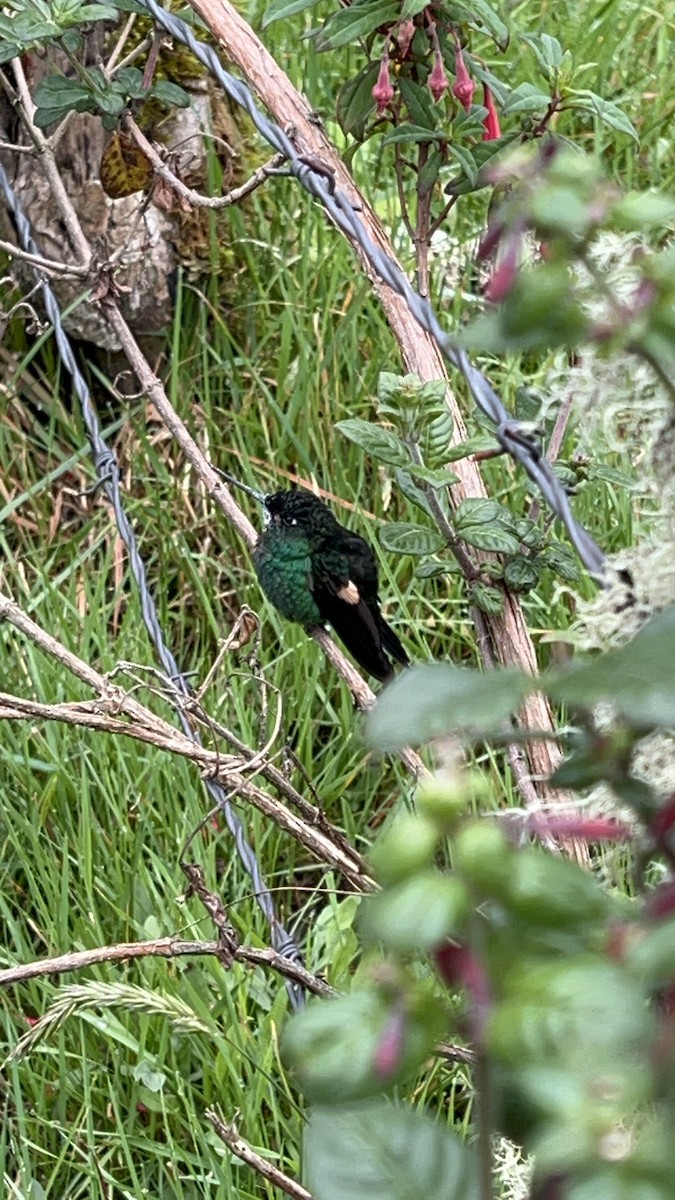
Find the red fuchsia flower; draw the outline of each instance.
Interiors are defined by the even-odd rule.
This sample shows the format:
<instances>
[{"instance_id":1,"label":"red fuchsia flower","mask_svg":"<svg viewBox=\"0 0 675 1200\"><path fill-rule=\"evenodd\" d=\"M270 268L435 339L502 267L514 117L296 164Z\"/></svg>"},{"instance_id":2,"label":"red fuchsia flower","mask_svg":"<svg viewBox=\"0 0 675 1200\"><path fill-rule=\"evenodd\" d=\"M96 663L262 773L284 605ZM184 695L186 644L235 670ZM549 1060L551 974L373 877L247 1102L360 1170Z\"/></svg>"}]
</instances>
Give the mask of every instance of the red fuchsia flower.
<instances>
[{"instance_id":1,"label":"red fuchsia flower","mask_svg":"<svg viewBox=\"0 0 675 1200\"><path fill-rule=\"evenodd\" d=\"M501 132L499 118L494 102L492 94L488 86L484 83L483 88L483 103L487 110L487 114L483 121L484 129L482 140L484 141L495 140L501 137Z\"/></svg>"},{"instance_id":2,"label":"red fuchsia flower","mask_svg":"<svg viewBox=\"0 0 675 1200\"><path fill-rule=\"evenodd\" d=\"M449 82L445 73L442 57L440 51L436 51L434 65L431 73L428 79L428 85L435 102L439 101L449 86Z\"/></svg>"},{"instance_id":3,"label":"red fuchsia flower","mask_svg":"<svg viewBox=\"0 0 675 1200\"><path fill-rule=\"evenodd\" d=\"M400 58L404 60L407 56L415 33L415 26L412 18L401 22L397 31L396 36Z\"/></svg>"},{"instance_id":4,"label":"red fuchsia flower","mask_svg":"<svg viewBox=\"0 0 675 1200\"><path fill-rule=\"evenodd\" d=\"M389 72L389 59L386 53L381 62L377 81L372 90L372 94L377 106L377 116L383 115L394 96L394 89L391 82Z\"/></svg>"},{"instance_id":5,"label":"red fuchsia flower","mask_svg":"<svg viewBox=\"0 0 675 1200\"><path fill-rule=\"evenodd\" d=\"M457 44L455 50L455 69L456 81L452 89L454 95L466 111L470 111L475 90L475 86L464 61L461 45Z\"/></svg>"}]
</instances>

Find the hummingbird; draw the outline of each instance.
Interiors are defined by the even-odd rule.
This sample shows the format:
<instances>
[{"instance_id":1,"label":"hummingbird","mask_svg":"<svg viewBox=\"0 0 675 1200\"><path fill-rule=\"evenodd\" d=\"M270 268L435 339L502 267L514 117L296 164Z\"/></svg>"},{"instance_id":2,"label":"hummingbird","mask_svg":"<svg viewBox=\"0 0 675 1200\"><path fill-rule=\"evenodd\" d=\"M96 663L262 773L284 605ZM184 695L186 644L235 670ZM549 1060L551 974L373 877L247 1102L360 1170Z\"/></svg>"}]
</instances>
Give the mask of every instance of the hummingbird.
<instances>
[{"instance_id":1,"label":"hummingbird","mask_svg":"<svg viewBox=\"0 0 675 1200\"><path fill-rule=\"evenodd\" d=\"M382 616L379 605L377 564L372 549L364 538L341 525L324 502L309 492L281 491L268 494L255 490L223 471L218 471L224 478L254 498L263 508L264 528L251 555L261 588L270 602L284 617L307 628L328 622L349 651L364 670L382 682L393 676L391 658L405 666L409 661L398 637Z\"/></svg>"}]
</instances>

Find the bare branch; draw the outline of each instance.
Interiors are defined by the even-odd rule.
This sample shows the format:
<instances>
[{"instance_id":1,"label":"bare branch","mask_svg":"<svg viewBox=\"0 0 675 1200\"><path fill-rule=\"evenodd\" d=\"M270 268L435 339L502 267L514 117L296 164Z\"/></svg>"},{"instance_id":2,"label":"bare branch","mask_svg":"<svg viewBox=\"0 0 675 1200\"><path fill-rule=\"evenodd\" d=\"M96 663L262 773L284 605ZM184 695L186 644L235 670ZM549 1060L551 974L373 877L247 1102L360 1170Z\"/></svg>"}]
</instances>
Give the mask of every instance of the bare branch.
<instances>
[{"instance_id":1,"label":"bare branch","mask_svg":"<svg viewBox=\"0 0 675 1200\"><path fill-rule=\"evenodd\" d=\"M88 268L83 266L71 265L30 253L7 241L0 240L0 250L12 257L20 259L48 273L71 276L86 277L88 273Z\"/></svg>"},{"instance_id":2,"label":"bare branch","mask_svg":"<svg viewBox=\"0 0 675 1200\"><path fill-rule=\"evenodd\" d=\"M221 941L185 941L173 936L146 942L117 944L68 953L0 970L0 988L49 975L59 975L85 969L100 963L136 960L151 957L171 958L201 956L212 956L223 959L224 951ZM229 956L235 961L271 969L300 984L318 996L331 996L336 994L333 988L304 967L269 948L237 946Z\"/></svg>"},{"instance_id":3,"label":"bare branch","mask_svg":"<svg viewBox=\"0 0 675 1200\"><path fill-rule=\"evenodd\" d=\"M213 1109L207 1109L205 1115L220 1138L234 1154L259 1174L295 1200L313 1200L312 1194L294 1180L282 1172L272 1163L258 1154L251 1146L240 1137L234 1124L226 1124Z\"/></svg>"}]
</instances>

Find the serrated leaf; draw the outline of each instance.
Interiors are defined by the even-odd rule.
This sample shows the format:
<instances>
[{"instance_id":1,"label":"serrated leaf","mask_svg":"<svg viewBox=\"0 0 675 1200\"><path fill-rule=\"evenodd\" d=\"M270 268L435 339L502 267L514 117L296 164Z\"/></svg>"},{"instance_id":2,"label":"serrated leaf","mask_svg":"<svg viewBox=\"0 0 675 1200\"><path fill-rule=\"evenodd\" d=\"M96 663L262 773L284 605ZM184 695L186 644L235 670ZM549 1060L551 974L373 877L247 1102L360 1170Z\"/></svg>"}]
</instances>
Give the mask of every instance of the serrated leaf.
<instances>
[{"instance_id":1,"label":"serrated leaf","mask_svg":"<svg viewBox=\"0 0 675 1200\"><path fill-rule=\"evenodd\" d=\"M504 594L499 588L490 586L482 583L474 583L470 589L470 601L488 615L496 616L501 614L504 610Z\"/></svg>"},{"instance_id":2,"label":"serrated leaf","mask_svg":"<svg viewBox=\"0 0 675 1200\"><path fill-rule=\"evenodd\" d=\"M582 90L570 92L575 101L574 107L581 108L594 113L606 126L627 134L639 145L639 136L633 124L619 106L612 102L607 100L591 91Z\"/></svg>"},{"instance_id":3,"label":"serrated leaf","mask_svg":"<svg viewBox=\"0 0 675 1200\"><path fill-rule=\"evenodd\" d=\"M430 517L434 521L434 514L428 497L422 487L412 477L407 471L397 468L395 472L395 477L397 484L403 495ZM444 498L441 494L438 501L443 505Z\"/></svg>"},{"instance_id":4,"label":"serrated leaf","mask_svg":"<svg viewBox=\"0 0 675 1200\"><path fill-rule=\"evenodd\" d=\"M532 560L523 555L516 555L506 563L503 577L505 585L513 592L524 592L532 589L538 583L539 573L535 564Z\"/></svg>"},{"instance_id":5,"label":"serrated leaf","mask_svg":"<svg viewBox=\"0 0 675 1200\"><path fill-rule=\"evenodd\" d=\"M460 574L460 569L457 563L452 560L447 560L443 562L433 561L421 564L414 571L415 578L422 579L428 579L441 577L450 574Z\"/></svg>"},{"instance_id":6,"label":"serrated leaf","mask_svg":"<svg viewBox=\"0 0 675 1200\"><path fill-rule=\"evenodd\" d=\"M515 520L510 511L496 501L479 498L470 498L461 502L456 509L455 518L455 525L458 532L465 524L473 527L478 525L485 526L492 526L497 524L515 533Z\"/></svg>"},{"instance_id":7,"label":"serrated leaf","mask_svg":"<svg viewBox=\"0 0 675 1200\"><path fill-rule=\"evenodd\" d=\"M453 473L441 468L432 468L415 464L411 464L408 468L408 472L412 477L421 481L427 484L435 490L441 489L459 482L459 477Z\"/></svg>"},{"instance_id":8,"label":"serrated leaf","mask_svg":"<svg viewBox=\"0 0 675 1200\"><path fill-rule=\"evenodd\" d=\"M551 543L542 553L540 557L545 566L552 570L564 580L570 583L578 583L581 577L581 571L576 558L571 550L566 546L560 543Z\"/></svg>"},{"instance_id":9,"label":"serrated leaf","mask_svg":"<svg viewBox=\"0 0 675 1200\"><path fill-rule=\"evenodd\" d=\"M547 109L550 103L550 96L531 84L526 82L514 88L502 110L504 116L514 113L527 112L538 112Z\"/></svg>"},{"instance_id":10,"label":"serrated leaf","mask_svg":"<svg viewBox=\"0 0 675 1200\"><path fill-rule=\"evenodd\" d=\"M501 447L495 438L483 435L477 435L467 440L454 445L448 449L445 460L449 463L461 460L471 455L482 453L502 453Z\"/></svg>"},{"instance_id":11,"label":"serrated leaf","mask_svg":"<svg viewBox=\"0 0 675 1200\"><path fill-rule=\"evenodd\" d=\"M376 424L355 418L338 422L335 427L345 436L368 454L382 461L395 465L408 467L410 463L410 454L396 434Z\"/></svg>"},{"instance_id":12,"label":"serrated leaf","mask_svg":"<svg viewBox=\"0 0 675 1200\"><path fill-rule=\"evenodd\" d=\"M22 51L22 47L17 44L9 42L4 42L0 44L0 64L3 64L20 55Z\"/></svg>"},{"instance_id":13,"label":"serrated leaf","mask_svg":"<svg viewBox=\"0 0 675 1200\"><path fill-rule=\"evenodd\" d=\"M480 525L463 525L461 529L456 530L458 536L469 545L482 550L511 555L517 553L519 546L518 539L512 534L499 525L492 526Z\"/></svg>"},{"instance_id":14,"label":"serrated leaf","mask_svg":"<svg viewBox=\"0 0 675 1200\"><path fill-rule=\"evenodd\" d=\"M296 14L309 8L314 7L319 3L319 0L274 0L265 11L262 20L262 28L264 29L275 21L281 20Z\"/></svg>"},{"instance_id":15,"label":"serrated leaf","mask_svg":"<svg viewBox=\"0 0 675 1200\"><path fill-rule=\"evenodd\" d=\"M33 97L35 103L38 108L70 110L74 108L77 102L90 101L92 97L92 90L76 80L68 78L62 75L49 75L41 81L35 90Z\"/></svg>"},{"instance_id":16,"label":"serrated leaf","mask_svg":"<svg viewBox=\"0 0 675 1200\"><path fill-rule=\"evenodd\" d=\"M336 114L339 125L346 136L350 135L360 141L363 136L368 118L375 108L375 102L372 96L372 89L376 83L380 64L376 61L366 64L353 78L348 80L341 88L336 101Z\"/></svg>"},{"instance_id":17,"label":"serrated leaf","mask_svg":"<svg viewBox=\"0 0 675 1200\"><path fill-rule=\"evenodd\" d=\"M104 149L100 167L100 175L101 185L105 193L113 199L124 197L149 188L153 180L153 169L150 162L132 139L115 131Z\"/></svg>"},{"instance_id":18,"label":"serrated leaf","mask_svg":"<svg viewBox=\"0 0 675 1200\"><path fill-rule=\"evenodd\" d=\"M445 1124L412 1107L398 1107L379 1099L347 1110L314 1109L310 1114L304 1137L304 1159L308 1186L317 1200L409 1200L420 1197L426 1200L479 1200L475 1156Z\"/></svg>"},{"instance_id":19,"label":"serrated leaf","mask_svg":"<svg viewBox=\"0 0 675 1200\"><path fill-rule=\"evenodd\" d=\"M564 675L552 680L547 689L555 699L585 708L591 708L600 701L609 700L618 712L634 725L658 728L675 726L675 606L671 606L651 619L628 645L575 665Z\"/></svg>"},{"instance_id":20,"label":"serrated leaf","mask_svg":"<svg viewBox=\"0 0 675 1200\"><path fill-rule=\"evenodd\" d=\"M428 526L422 526L406 522L389 523L379 528L379 540L384 549L392 552L416 556L433 554L445 547L446 541L442 534Z\"/></svg>"},{"instance_id":21,"label":"serrated leaf","mask_svg":"<svg viewBox=\"0 0 675 1200\"><path fill-rule=\"evenodd\" d=\"M418 745L451 732L468 731L474 736L485 736L498 729L537 684L533 679L515 669L493 670L483 674L441 663L410 667L384 690L368 718L368 740L379 751L392 751L407 745Z\"/></svg>"},{"instance_id":22,"label":"serrated leaf","mask_svg":"<svg viewBox=\"0 0 675 1200\"><path fill-rule=\"evenodd\" d=\"M375 32L379 26L396 23L400 11L398 3L391 0L361 0L361 3L352 4L348 8L340 10L330 17L316 36L316 47L319 52L334 50Z\"/></svg>"},{"instance_id":23,"label":"serrated leaf","mask_svg":"<svg viewBox=\"0 0 675 1200\"><path fill-rule=\"evenodd\" d=\"M435 147L429 154L426 161L419 171L417 178L417 195L421 198L429 195L438 180L441 168L445 162L439 148Z\"/></svg>"}]
</instances>

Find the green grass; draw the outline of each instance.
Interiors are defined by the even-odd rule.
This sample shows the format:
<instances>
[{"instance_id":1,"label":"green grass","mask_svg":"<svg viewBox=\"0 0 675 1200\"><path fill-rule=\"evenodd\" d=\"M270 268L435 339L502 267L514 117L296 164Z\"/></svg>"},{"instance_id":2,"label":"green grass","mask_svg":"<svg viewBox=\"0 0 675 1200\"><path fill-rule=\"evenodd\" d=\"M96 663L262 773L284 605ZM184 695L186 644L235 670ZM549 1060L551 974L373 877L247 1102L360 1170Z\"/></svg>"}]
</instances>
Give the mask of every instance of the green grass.
<instances>
[{"instance_id":1,"label":"green grass","mask_svg":"<svg viewBox=\"0 0 675 1200\"><path fill-rule=\"evenodd\" d=\"M0 993L3 1058L71 982L118 986L118 1003L80 1006L0 1076L0 1166L7 1195L34 1200L84 1197L228 1200L278 1195L223 1149L203 1117L208 1104L236 1119L243 1137L293 1175L299 1174L300 1102L279 1061L278 1040L288 1009L278 977L202 959L94 967L76 977L32 981ZM348 416L371 417L379 371L401 368L393 339L352 254L313 203L289 181L279 179L228 220L237 267L227 281L227 307L214 305L220 284L180 282L166 380L173 402L214 463L260 486L283 486L287 472L314 481L355 507L343 517L377 546L376 525L383 516L416 520L415 512L334 425ZM3 722L0 746L0 966L121 941L165 936L213 937L213 928L195 898L186 899L179 851L210 806L195 768L134 742L55 724ZM367 848L386 811L409 797L410 781L398 764L369 760L351 697L309 640L262 604L246 550L205 496L141 399L113 405L102 417L122 463L126 503L144 554L165 634L182 667L203 679L243 602L258 610L262 624L260 663L284 700L278 751L289 741L323 808L361 850ZM81 494L91 480L84 432L48 337L30 346L17 340L19 360L4 373L9 392L0 424L0 468L7 496L0 509L1 583L41 625L102 672L122 661L153 665L136 593L105 502ZM642 150L601 128L579 127L626 186L673 185L666 132L675 90L667 56L675 5L545 3L515 6L513 19L555 32L586 63L585 84L622 101L641 129ZM352 923L356 905L337 878L249 808L241 813L285 921L296 927L310 965L342 987L359 959ZM380 556L386 612L414 658L476 662L475 636L457 583L415 580L411 560ZM193 850L244 940L262 947L270 937L228 835L207 826ZM84 699L88 691L6 626L2 630L2 689L48 701ZM224 664L209 694L210 711L254 747L270 732L246 651ZM574 502L577 515L610 550L631 537L630 498L600 482L584 489ZM274 25L268 39L317 108L330 113L337 68L328 58L287 52L296 34ZM437 1064L413 1091L417 1099L466 1120L466 1078ZM548 581L524 603L535 636L569 625L569 600ZM487 472L496 494L520 514L529 502L521 474L504 462ZM486 757L498 804L517 802L499 758ZM523 380L518 366L508 362L493 375L508 404ZM373 159L366 150L355 157L356 176L369 191ZM203 1032L184 1032L175 1021L178 1001L192 1012ZM481 199L468 205L464 234L472 238L484 210ZM134 1009L128 987L152 993L155 1012ZM299 770L289 767L299 788L312 798ZM460 315L457 298L447 319Z\"/></svg>"}]
</instances>

